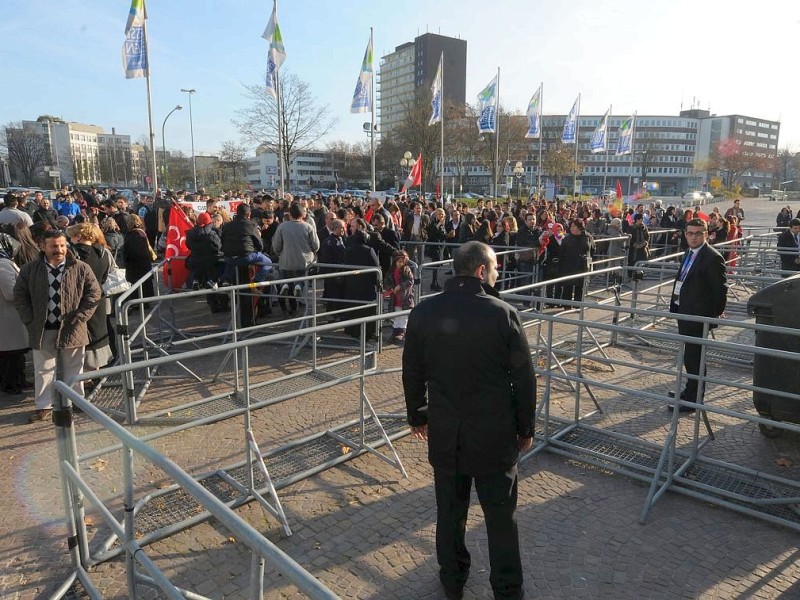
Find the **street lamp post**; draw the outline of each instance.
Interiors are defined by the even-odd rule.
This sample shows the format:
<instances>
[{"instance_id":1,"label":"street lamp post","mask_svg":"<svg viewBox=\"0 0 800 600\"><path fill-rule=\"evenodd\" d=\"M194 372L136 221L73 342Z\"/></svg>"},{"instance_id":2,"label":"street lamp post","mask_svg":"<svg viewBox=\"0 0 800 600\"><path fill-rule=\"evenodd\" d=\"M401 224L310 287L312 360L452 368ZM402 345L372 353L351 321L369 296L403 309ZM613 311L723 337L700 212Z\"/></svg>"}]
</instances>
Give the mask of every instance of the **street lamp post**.
<instances>
[{"instance_id":1,"label":"street lamp post","mask_svg":"<svg viewBox=\"0 0 800 600\"><path fill-rule=\"evenodd\" d=\"M194 145L193 132L192 100L192 94L196 93L196 89L181 89L181 92L188 93L189 103L190 127L191 142L192 162L193 178L194 186L193 190L197 192L197 180L196 161Z\"/></svg>"},{"instance_id":2,"label":"street lamp post","mask_svg":"<svg viewBox=\"0 0 800 600\"><path fill-rule=\"evenodd\" d=\"M167 171L167 153L165 139L165 126L168 119L174 112L183 108L181 105L176 105L167 115L164 120L162 124L162 140L163 162L164 187L168 188Z\"/></svg>"},{"instance_id":3,"label":"street lamp post","mask_svg":"<svg viewBox=\"0 0 800 600\"><path fill-rule=\"evenodd\" d=\"M416 163L416 161L410 151L405 151L403 156L400 160L400 165L402 169L408 169L408 172L404 175L408 176Z\"/></svg>"},{"instance_id":4,"label":"street lamp post","mask_svg":"<svg viewBox=\"0 0 800 600\"><path fill-rule=\"evenodd\" d=\"M517 161L513 169L513 173L517 180L518 186L518 197L517 204L519 205L521 201L521 181L523 176L525 172L523 165L521 161Z\"/></svg>"}]
</instances>

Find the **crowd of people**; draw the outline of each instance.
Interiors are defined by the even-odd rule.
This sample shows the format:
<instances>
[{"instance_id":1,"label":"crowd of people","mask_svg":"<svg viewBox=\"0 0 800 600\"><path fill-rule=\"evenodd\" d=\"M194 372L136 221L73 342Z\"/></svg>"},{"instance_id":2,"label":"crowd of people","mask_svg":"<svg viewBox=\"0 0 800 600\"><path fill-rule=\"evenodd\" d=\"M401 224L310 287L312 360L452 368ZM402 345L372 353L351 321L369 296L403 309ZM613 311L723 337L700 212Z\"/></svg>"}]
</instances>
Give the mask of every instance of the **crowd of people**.
<instances>
[{"instance_id":1,"label":"crowd of people","mask_svg":"<svg viewBox=\"0 0 800 600\"><path fill-rule=\"evenodd\" d=\"M154 296L152 265L164 251L170 211L181 210L193 226L186 234L191 288L213 288L241 282L243 277L259 281L278 278L295 280L259 300L261 314L271 314L274 298L284 318L294 317L306 294L305 280L311 272L330 273L359 266L381 270L361 275L325 278L323 295L327 310L345 321L368 314L382 287L391 310L400 312L414 306L413 286L422 263L449 260L456 249L470 240L485 243L496 252L501 277L495 285L500 288L554 280L529 303L541 307L564 300L580 301L584 298L583 278L569 276L588 272L599 255L610 265L633 265L650 257L655 249L668 255L688 249L685 228L696 217L707 223L709 244L727 243L722 251L727 264L734 264L744 213L738 201L722 215L717 208L707 215L698 207L681 211L657 201L616 212L613 205L590 201L550 201L533 197L524 202L481 200L473 207L464 202L427 201L406 195L362 198L336 194L295 199L289 194L231 192L219 195L181 191L130 197L119 195L115 189L71 189L64 185L53 202L43 194L6 194L0 214L0 287L3 291L0 320L14 325L1 343L0 389L16 395L31 389L20 366L26 351L36 345L19 325L14 289L26 264L43 261L45 239L59 232L66 241L68 258L86 265L102 290L111 269L121 268L143 297ZM88 338L83 355L83 369L98 369L116 360L113 300L105 291L86 321ZM432 292L441 292L446 268L432 268L429 286ZM226 311L228 303L224 294L208 294L211 312ZM399 316L393 322L393 340L403 342L407 318ZM788 227L795 222L787 206L777 219ZM357 337L360 332L356 326L346 332ZM50 410L43 399L39 410ZM800 268L793 260L785 268Z\"/></svg>"}]
</instances>

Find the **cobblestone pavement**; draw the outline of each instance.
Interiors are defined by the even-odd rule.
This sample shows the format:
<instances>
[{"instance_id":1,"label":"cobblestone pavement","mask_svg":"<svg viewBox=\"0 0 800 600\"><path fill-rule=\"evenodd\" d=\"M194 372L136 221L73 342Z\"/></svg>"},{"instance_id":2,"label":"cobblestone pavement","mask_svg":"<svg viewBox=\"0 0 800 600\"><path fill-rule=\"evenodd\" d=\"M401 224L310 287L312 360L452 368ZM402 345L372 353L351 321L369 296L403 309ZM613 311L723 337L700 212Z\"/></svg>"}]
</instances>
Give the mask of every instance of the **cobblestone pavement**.
<instances>
[{"instance_id":1,"label":"cobblestone pavement","mask_svg":"<svg viewBox=\"0 0 800 600\"><path fill-rule=\"evenodd\" d=\"M642 598L800 598L800 553L797 532L671 492L656 503L644 525L639 522L648 487L641 482L546 452L521 464L518 513L527 598L637 599ZM434 547L435 509L431 472L424 444L406 437L395 444L409 476L406 480L394 466L367 454L289 486L278 492L294 534L284 538L277 522L252 501L236 512L343 598L443 599L438 581ZM71 572L52 425L25 423L33 404L30 397L0 399L0 598L47 598ZM247 598L250 559L248 550L213 519L148 546L146 551L176 584L215 598ZM359 388L353 381L255 411L252 425L263 451L354 418ZM704 454L800 479L800 436L788 435L773 441L762 437L754 425L717 416L712 419L717 435ZM198 474L242 460L244 444L241 417L156 439L151 444L191 473ZM664 437L670 419L662 406L643 400L636 392L668 389L668 377L637 380L630 370L619 370L608 381L630 381L631 394L596 393L605 413L591 418L592 424L656 441ZM166 368L142 403L143 411L161 408L220 390L223 384L195 384L176 369ZM479 507L474 501L468 524L468 547L474 559L464 598L491 599L486 535ZM83 475L119 515L120 458L118 453L83 463ZM287 347L268 347L252 352L253 380L293 372L306 366L307 352L297 361L287 360ZM367 379L367 392L378 412L403 412L399 373ZM91 569L92 577L106 599L127 597L123 561L114 559ZM77 415L76 432L81 452L108 445L112 439L84 416ZM164 486L164 476L156 469L136 461L137 499ZM294 587L268 566L266 599L301 598ZM708 402L744 410L753 409L748 397L726 394L722 386L709 386ZM716 362L709 367L734 382L752 377L747 368ZM641 363L667 360L659 354L620 350L620 356ZM554 386L553 412L569 412L569 393ZM222 360L219 356L189 364L207 378ZM399 364L400 350L389 347L380 357L381 368ZM104 535L98 514L89 509L95 545ZM131 428L138 436L159 431L153 426ZM682 444L692 438L688 419L681 431ZM141 587L143 599L159 597L154 591ZM766 203L765 213L776 213L775 203ZM220 319L203 325L224 325Z\"/></svg>"}]
</instances>

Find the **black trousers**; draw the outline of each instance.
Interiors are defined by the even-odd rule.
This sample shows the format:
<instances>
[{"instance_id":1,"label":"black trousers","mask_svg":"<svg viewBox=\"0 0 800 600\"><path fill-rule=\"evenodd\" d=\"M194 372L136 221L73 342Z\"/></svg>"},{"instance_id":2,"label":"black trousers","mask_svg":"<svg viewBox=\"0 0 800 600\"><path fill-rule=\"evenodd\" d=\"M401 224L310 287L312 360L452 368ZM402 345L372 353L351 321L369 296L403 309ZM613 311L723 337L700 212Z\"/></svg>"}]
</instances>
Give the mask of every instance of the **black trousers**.
<instances>
[{"instance_id":1,"label":"black trousers","mask_svg":"<svg viewBox=\"0 0 800 600\"><path fill-rule=\"evenodd\" d=\"M699 376L702 350L702 344L685 343L683 360L686 373L690 375ZM682 335L703 338L703 323L678 320L678 332ZM699 381L695 379L687 378L684 388L683 396L685 400L692 402L696 402ZM700 386L700 399L702 399L704 392L704 386ZM708 370L704 369L704 375Z\"/></svg>"},{"instance_id":2,"label":"black trousers","mask_svg":"<svg viewBox=\"0 0 800 600\"><path fill-rule=\"evenodd\" d=\"M519 538L515 513L517 502L517 465L506 471L476 477L441 470L434 467L434 478L437 507L436 547L441 581L447 588L458 589L462 588L468 577L471 559L465 544L465 532L473 478L486 523L491 571L490 582L496 599L517 599L522 596L523 580L519 546Z\"/></svg>"}]
</instances>

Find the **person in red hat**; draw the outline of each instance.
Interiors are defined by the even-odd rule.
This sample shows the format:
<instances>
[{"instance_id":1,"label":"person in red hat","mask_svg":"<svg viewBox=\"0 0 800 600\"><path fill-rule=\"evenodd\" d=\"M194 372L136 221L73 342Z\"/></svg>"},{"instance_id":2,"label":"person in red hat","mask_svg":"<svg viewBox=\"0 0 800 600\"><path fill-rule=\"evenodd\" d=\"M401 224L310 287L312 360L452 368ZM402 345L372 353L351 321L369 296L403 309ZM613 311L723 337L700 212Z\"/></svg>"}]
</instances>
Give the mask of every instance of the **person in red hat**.
<instances>
[{"instance_id":1,"label":"person in red hat","mask_svg":"<svg viewBox=\"0 0 800 600\"><path fill-rule=\"evenodd\" d=\"M219 234L211 225L211 214L204 212L197 216L196 225L186 233L186 244L191 254L187 257L187 266L192 274L193 285L194 289L207 288L216 288L223 264L222 243Z\"/></svg>"}]
</instances>

